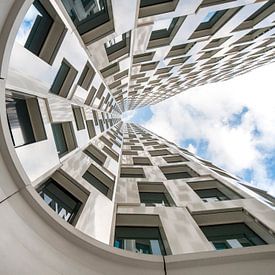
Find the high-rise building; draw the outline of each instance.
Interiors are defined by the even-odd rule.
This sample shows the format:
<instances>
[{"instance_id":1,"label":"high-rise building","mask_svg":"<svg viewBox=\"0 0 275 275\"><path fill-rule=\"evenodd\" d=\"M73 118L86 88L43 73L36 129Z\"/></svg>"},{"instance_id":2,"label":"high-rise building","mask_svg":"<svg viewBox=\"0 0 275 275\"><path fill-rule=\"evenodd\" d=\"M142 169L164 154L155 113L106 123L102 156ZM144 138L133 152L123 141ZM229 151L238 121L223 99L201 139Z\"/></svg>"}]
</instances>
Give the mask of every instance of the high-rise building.
<instances>
[{"instance_id":1,"label":"high-rise building","mask_svg":"<svg viewBox=\"0 0 275 275\"><path fill-rule=\"evenodd\" d=\"M121 117L125 111L157 103L192 87L228 79L274 61L275 1L235 0L11 0L0 2L0 173L1 177L0 190L0 274L118 274L154 274L158 275L197 274L263 274L274 275L275 249L275 199L264 191L247 185L243 180L138 125L122 122Z\"/></svg>"}]
</instances>

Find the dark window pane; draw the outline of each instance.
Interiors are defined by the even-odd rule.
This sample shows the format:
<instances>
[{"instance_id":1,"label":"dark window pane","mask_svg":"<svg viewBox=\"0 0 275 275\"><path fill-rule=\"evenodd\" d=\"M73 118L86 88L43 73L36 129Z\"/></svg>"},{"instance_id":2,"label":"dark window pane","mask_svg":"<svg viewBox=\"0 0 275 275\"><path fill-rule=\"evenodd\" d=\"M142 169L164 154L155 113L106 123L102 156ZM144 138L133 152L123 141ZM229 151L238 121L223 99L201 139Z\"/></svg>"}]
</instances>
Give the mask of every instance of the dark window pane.
<instances>
[{"instance_id":1,"label":"dark window pane","mask_svg":"<svg viewBox=\"0 0 275 275\"><path fill-rule=\"evenodd\" d=\"M165 194L161 192L141 192L139 193L140 197L141 203L145 203L147 207L148 206L154 206L157 204L161 204L166 206L170 206L170 204L167 199Z\"/></svg>"},{"instance_id":2,"label":"dark window pane","mask_svg":"<svg viewBox=\"0 0 275 275\"><path fill-rule=\"evenodd\" d=\"M68 151L68 149L65 137L63 128L61 123L55 123L57 124L52 124L52 128L55 142L59 157L61 157L67 153Z\"/></svg>"},{"instance_id":3,"label":"dark window pane","mask_svg":"<svg viewBox=\"0 0 275 275\"><path fill-rule=\"evenodd\" d=\"M175 173L169 173L165 174L165 177L169 180L178 179L187 178L191 178L192 176L187 172L179 172Z\"/></svg>"},{"instance_id":4,"label":"dark window pane","mask_svg":"<svg viewBox=\"0 0 275 275\"><path fill-rule=\"evenodd\" d=\"M109 21L109 16L107 8L107 4L105 0L86 0L76 1L62 0L63 3L68 13L78 30L81 35Z\"/></svg>"},{"instance_id":5,"label":"dark window pane","mask_svg":"<svg viewBox=\"0 0 275 275\"><path fill-rule=\"evenodd\" d=\"M230 199L219 190L216 188L212 188L210 189L194 190L197 194L199 197L203 199L203 201L207 202L214 201L219 201L228 200Z\"/></svg>"},{"instance_id":6,"label":"dark window pane","mask_svg":"<svg viewBox=\"0 0 275 275\"><path fill-rule=\"evenodd\" d=\"M73 112L77 128L77 130L80 130L85 129L85 126L81 110L81 108L79 107L74 106L72 109L73 109Z\"/></svg>"},{"instance_id":7,"label":"dark window pane","mask_svg":"<svg viewBox=\"0 0 275 275\"><path fill-rule=\"evenodd\" d=\"M31 123L29 113L27 107L26 100L22 99L14 98L7 98L6 101L7 116L8 122L14 145L15 146L20 146L31 143L35 142L35 139L32 126Z\"/></svg>"},{"instance_id":8,"label":"dark window pane","mask_svg":"<svg viewBox=\"0 0 275 275\"><path fill-rule=\"evenodd\" d=\"M72 223L81 205L81 202L61 186L54 181L53 179L49 179L47 183L40 189L39 193L40 195L43 199L59 216L70 223Z\"/></svg>"},{"instance_id":9,"label":"dark window pane","mask_svg":"<svg viewBox=\"0 0 275 275\"><path fill-rule=\"evenodd\" d=\"M140 2L140 6L141 8L154 5L165 3L169 2L173 2L173 0L141 0Z\"/></svg>"},{"instance_id":10,"label":"dark window pane","mask_svg":"<svg viewBox=\"0 0 275 275\"><path fill-rule=\"evenodd\" d=\"M83 176L83 178L87 181L98 190L106 196L107 196L109 189L108 187L93 175L88 171L86 171Z\"/></svg>"},{"instance_id":11,"label":"dark window pane","mask_svg":"<svg viewBox=\"0 0 275 275\"><path fill-rule=\"evenodd\" d=\"M38 14L32 27L31 31L25 44L25 47L32 52L38 56L45 42L53 23L53 20L39 1L35 0L37 1L34 1L33 5L36 9L38 12Z\"/></svg>"},{"instance_id":12,"label":"dark window pane","mask_svg":"<svg viewBox=\"0 0 275 275\"><path fill-rule=\"evenodd\" d=\"M70 70L70 66L63 62L62 63L57 74L55 79L50 90L51 90L51 92L55 94L59 94L59 93L64 82Z\"/></svg>"},{"instance_id":13,"label":"dark window pane","mask_svg":"<svg viewBox=\"0 0 275 275\"><path fill-rule=\"evenodd\" d=\"M216 225L206 226L201 226L201 229L209 241L212 242L216 249L220 250L222 249L235 248L260 245L267 244L261 238L244 223L235 223L233 224Z\"/></svg>"},{"instance_id":14,"label":"dark window pane","mask_svg":"<svg viewBox=\"0 0 275 275\"><path fill-rule=\"evenodd\" d=\"M116 226L114 246L115 247L131 251L138 253L148 254L161 255L166 255L165 249L163 243L158 227L132 227Z\"/></svg>"}]
</instances>

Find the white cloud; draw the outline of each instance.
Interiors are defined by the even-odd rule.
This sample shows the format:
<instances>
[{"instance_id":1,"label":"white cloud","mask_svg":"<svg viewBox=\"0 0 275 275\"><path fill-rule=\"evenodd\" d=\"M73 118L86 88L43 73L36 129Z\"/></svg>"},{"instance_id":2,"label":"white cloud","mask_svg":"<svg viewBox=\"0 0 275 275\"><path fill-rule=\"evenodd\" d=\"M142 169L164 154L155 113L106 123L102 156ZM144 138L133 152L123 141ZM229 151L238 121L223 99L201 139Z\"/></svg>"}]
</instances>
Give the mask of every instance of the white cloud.
<instances>
[{"instance_id":1,"label":"white cloud","mask_svg":"<svg viewBox=\"0 0 275 275\"><path fill-rule=\"evenodd\" d=\"M264 160L270 153L275 158L274 150L275 148L275 101L274 84L273 80L275 68L275 64L270 64L228 81L216 83L190 89L168 100L151 107L153 114L152 118L143 124L143 126L172 141L179 143L187 139L193 139L197 141L205 140L208 144L206 154L214 163L223 167L233 173L240 175L247 169L252 169L254 173L251 183L261 188L268 190L270 193L275 194L275 180L270 179L265 165ZM231 121L235 114L240 114L245 106L247 108L246 112L242 115L241 120L237 119L236 123L232 125ZM196 150L193 145L189 145L188 150Z\"/></svg>"},{"instance_id":2,"label":"white cloud","mask_svg":"<svg viewBox=\"0 0 275 275\"><path fill-rule=\"evenodd\" d=\"M122 114L122 120L126 123L131 121L131 120L135 115L137 111L135 110L130 110L132 111L127 111Z\"/></svg>"}]
</instances>

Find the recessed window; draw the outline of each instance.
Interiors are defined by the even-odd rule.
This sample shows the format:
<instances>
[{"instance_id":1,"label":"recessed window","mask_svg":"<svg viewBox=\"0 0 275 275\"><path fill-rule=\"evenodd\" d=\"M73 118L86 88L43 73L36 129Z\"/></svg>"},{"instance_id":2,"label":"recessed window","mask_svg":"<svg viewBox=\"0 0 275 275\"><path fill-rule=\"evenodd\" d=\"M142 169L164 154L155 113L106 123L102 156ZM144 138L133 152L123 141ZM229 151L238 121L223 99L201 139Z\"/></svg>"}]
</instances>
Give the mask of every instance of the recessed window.
<instances>
[{"instance_id":1,"label":"recessed window","mask_svg":"<svg viewBox=\"0 0 275 275\"><path fill-rule=\"evenodd\" d=\"M72 106L72 108L76 124L77 128L77 130L81 130L85 129L85 126L83 118L82 113L81 107L77 106Z\"/></svg>"},{"instance_id":2,"label":"recessed window","mask_svg":"<svg viewBox=\"0 0 275 275\"><path fill-rule=\"evenodd\" d=\"M154 157L154 156L158 156L169 155L171 154L170 151L169 151L166 149L162 150L152 150L148 151L150 155Z\"/></svg>"},{"instance_id":3,"label":"recessed window","mask_svg":"<svg viewBox=\"0 0 275 275\"><path fill-rule=\"evenodd\" d=\"M64 59L63 60L53 83L51 87L50 92L63 97L67 97L69 92L78 72L77 71L71 64Z\"/></svg>"},{"instance_id":4,"label":"recessed window","mask_svg":"<svg viewBox=\"0 0 275 275\"><path fill-rule=\"evenodd\" d=\"M98 190L106 196L107 196L109 189L108 187L97 178L88 171L86 171L83 176L83 178L87 181Z\"/></svg>"},{"instance_id":5,"label":"recessed window","mask_svg":"<svg viewBox=\"0 0 275 275\"><path fill-rule=\"evenodd\" d=\"M139 192L140 199L141 203L143 203L147 206L155 206L159 205L166 206L170 206L170 204L165 194L166 193L160 192Z\"/></svg>"},{"instance_id":6,"label":"recessed window","mask_svg":"<svg viewBox=\"0 0 275 275\"><path fill-rule=\"evenodd\" d=\"M109 61L112 61L126 54L129 54L130 46L130 33L124 33L110 40L105 43L105 48Z\"/></svg>"},{"instance_id":7,"label":"recessed window","mask_svg":"<svg viewBox=\"0 0 275 275\"><path fill-rule=\"evenodd\" d=\"M54 180L51 178L44 184L43 184L41 188L39 188L38 192L39 194L46 203L62 218L66 221L72 224L82 204L81 201L65 189Z\"/></svg>"},{"instance_id":8,"label":"recessed window","mask_svg":"<svg viewBox=\"0 0 275 275\"><path fill-rule=\"evenodd\" d=\"M196 31L198 31L208 29L213 27L218 21L226 12L228 10L219 10L221 11L213 12L209 12L197 29Z\"/></svg>"},{"instance_id":9,"label":"recessed window","mask_svg":"<svg viewBox=\"0 0 275 275\"><path fill-rule=\"evenodd\" d=\"M17 34L16 41L21 44L27 49L48 63L52 64L65 35L66 31L65 25L59 17L55 10L48 1L41 1L35 0L29 9L23 21Z\"/></svg>"},{"instance_id":10,"label":"recessed window","mask_svg":"<svg viewBox=\"0 0 275 275\"><path fill-rule=\"evenodd\" d=\"M102 151L98 149L95 145L91 144L84 150L84 154L85 153L97 163L100 165L103 165L105 162L107 157Z\"/></svg>"},{"instance_id":11,"label":"recessed window","mask_svg":"<svg viewBox=\"0 0 275 275\"><path fill-rule=\"evenodd\" d=\"M110 20L107 7L107 1L103 0L87 0L77 1L62 0L63 3L67 11L79 32L81 35L100 26L104 24Z\"/></svg>"},{"instance_id":12,"label":"recessed window","mask_svg":"<svg viewBox=\"0 0 275 275\"><path fill-rule=\"evenodd\" d=\"M214 202L228 200L230 199L218 189L216 188L210 188L212 189L208 189L194 190L199 197L205 202Z\"/></svg>"},{"instance_id":13,"label":"recessed window","mask_svg":"<svg viewBox=\"0 0 275 275\"><path fill-rule=\"evenodd\" d=\"M149 158L145 157L133 157L133 161L134 165L139 165L143 166L152 165L152 164Z\"/></svg>"},{"instance_id":14,"label":"recessed window","mask_svg":"<svg viewBox=\"0 0 275 275\"><path fill-rule=\"evenodd\" d=\"M238 248L245 247L263 245L267 243L262 239L251 229L244 223L235 223L233 224L226 224L218 225L202 226L200 227L203 232L208 240L212 243L217 250L221 250L233 248Z\"/></svg>"},{"instance_id":15,"label":"recessed window","mask_svg":"<svg viewBox=\"0 0 275 275\"><path fill-rule=\"evenodd\" d=\"M135 151L123 150L122 153L122 155L137 155L139 154Z\"/></svg>"},{"instance_id":16,"label":"recessed window","mask_svg":"<svg viewBox=\"0 0 275 275\"><path fill-rule=\"evenodd\" d=\"M95 71L89 62L87 62L78 81L78 85L80 85L83 89L88 90L89 87L95 75Z\"/></svg>"},{"instance_id":17,"label":"recessed window","mask_svg":"<svg viewBox=\"0 0 275 275\"><path fill-rule=\"evenodd\" d=\"M112 179L104 173L102 168L100 169L95 166L96 165L91 164L88 170L84 173L82 177L95 188L111 200L112 199L114 184L114 180Z\"/></svg>"},{"instance_id":18,"label":"recessed window","mask_svg":"<svg viewBox=\"0 0 275 275\"><path fill-rule=\"evenodd\" d=\"M123 178L145 178L145 176L144 172L142 168L135 168L127 167L123 167L121 168L120 177Z\"/></svg>"},{"instance_id":19,"label":"recessed window","mask_svg":"<svg viewBox=\"0 0 275 275\"><path fill-rule=\"evenodd\" d=\"M76 141L73 130L71 122L64 122L62 123L53 123L52 125L52 129L55 142L59 158L65 155L77 147Z\"/></svg>"},{"instance_id":20,"label":"recessed window","mask_svg":"<svg viewBox=\"0 0 275 275\"><path fill-rule=\"evenodd\" d=\"M46 134L37 99L32 97L17 97L16 95L6 96L6 108L8 123L10 130L11 135L14 146L17 147L29 144L46 139Z\"/></svg>"},{"instance_id":21,"label":"recessed window","mask_svg":"<svg viewBox=\"0 0 275 275\"><path fill-rule=\"evenodd\" d=\"M118 248L123 249L137 253L147 254L160 255L167 255L164 247L162 238L158 227L138 227L130 226L132 227L120 226L116 226L115 235L114 246Z\"/></svg>"},{"instance_id":22,"label":"recessed window","mask_svg":"<svg viewBox=\"0 0 275 275\"><path fill-rule=\"evenodd\" d=\"M187 159L180 155L175 155L177 156L165 157L164 156L164 160L168 163L172 163L183 162L189 161Z\"/></svg>"},{"instance_id":23,"label":"recessed window","mask_svg":"<svg viewBox=\"0 0 275 275\"><path fill-rule=\"evenodd\" d=\"M87 120L86 123L88 131L89 137L91 139L96 136L96 132L94 124L94 121L92 120Z\"/></svg>"},{"instance_id":24,"label":"recessed window","mask_svg":"<svg viewBox=\"0 0 275 275\"><path fill-rule=\"evenodd\" d=\"M166 166L160 167L161 170L167 179L168 180L182 179L187 178L196 177L199 175L196 173L190 168L186 165L176 165L174 166Z\"/></svg>"}]
</instances>

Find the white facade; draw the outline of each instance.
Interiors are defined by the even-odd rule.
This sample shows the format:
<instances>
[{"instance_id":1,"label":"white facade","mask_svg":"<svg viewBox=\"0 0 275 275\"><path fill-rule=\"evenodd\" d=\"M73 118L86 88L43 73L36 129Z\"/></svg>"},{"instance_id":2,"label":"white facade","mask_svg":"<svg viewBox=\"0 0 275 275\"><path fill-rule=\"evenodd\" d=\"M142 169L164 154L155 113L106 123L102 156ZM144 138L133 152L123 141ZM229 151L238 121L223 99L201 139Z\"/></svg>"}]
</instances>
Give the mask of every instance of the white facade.
<instances>
[{"instance_id":1,"label":"white facade","mask_svg":"<svg viewBox=\"0 0 275 275\"><path fill-rule=\"evenodd\" d=\"M228 274L273 274L275 254L275 223L274 200L259 191L246 188L241 180L223 170L137 125L123 123L120 118L123 111L158 102L190 87L216 81L224 80L274 60L274 1L146 1L99 1L95 7L86 1L78 1L77 14L80 22L72 21L62 1L48 0L34 1L12 0L0 4L0 86L1 90L0 157L0 209L2 220L0 230L0 274ZM226 225L245 228L246 232L232 232L216 236L206 233L214 226L226 231ZM81 21L85 16L85 6L87 13L101 16L102 23L95 27L98 22L89 22L90 30L83 32L86 27ZM172 31L161 38L152 39L152 31L168 29L174 18L178 18ZM32 26L24 40L19 34L25 32L24 26ZM208 20L210 25L202 25ZM213 16L218 17L211 23Z\"/></svg>"}]
</instances>

